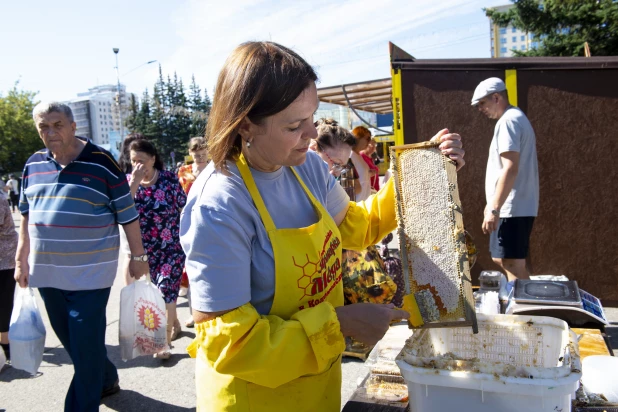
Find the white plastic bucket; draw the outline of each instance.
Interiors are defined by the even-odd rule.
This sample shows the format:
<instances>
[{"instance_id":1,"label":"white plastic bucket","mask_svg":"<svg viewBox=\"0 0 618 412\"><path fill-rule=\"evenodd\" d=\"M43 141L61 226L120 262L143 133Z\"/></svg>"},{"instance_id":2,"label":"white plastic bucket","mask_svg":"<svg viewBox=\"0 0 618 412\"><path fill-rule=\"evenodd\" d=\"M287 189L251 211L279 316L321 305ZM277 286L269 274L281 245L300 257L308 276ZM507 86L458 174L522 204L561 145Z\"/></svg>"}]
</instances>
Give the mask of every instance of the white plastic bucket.
<instances>
[{"instance_id":1,"label":"white plastic bucket","mask_svg":"<svg viewBox=\"0 0 618 412\"><path fill-rule=\"evenodd\" d=\"M572 397L577 389L581 375L576 336L568 328L565 322L554 318L542 317L496 315L492 316L478 315L479 334L474 336L469 328L449 328L429 329L414 333L424 333L425 337L416 340L405 347L397 358L397 363L408 386L410 410L422 412L441 412L450 410L478 412L511 411L544 412L569 411ZM434 369L428 366L433 359L448 353L453 354L455 359L477 359L484 363L484 370L490 369L495 363L497 372L506 364L516 365L517 375L521 375L523 371L529 371L529 377L513 376L504 376L498 373L484 373L461 370ZM420 364L415 367L404 360L406 351L410 354L411 345L424 345L421 349L423 356L433 351L433 357L414 357L413 362ZM457 364L457 360L448 362L449 368Z\"/></svg>"}]
</instances>

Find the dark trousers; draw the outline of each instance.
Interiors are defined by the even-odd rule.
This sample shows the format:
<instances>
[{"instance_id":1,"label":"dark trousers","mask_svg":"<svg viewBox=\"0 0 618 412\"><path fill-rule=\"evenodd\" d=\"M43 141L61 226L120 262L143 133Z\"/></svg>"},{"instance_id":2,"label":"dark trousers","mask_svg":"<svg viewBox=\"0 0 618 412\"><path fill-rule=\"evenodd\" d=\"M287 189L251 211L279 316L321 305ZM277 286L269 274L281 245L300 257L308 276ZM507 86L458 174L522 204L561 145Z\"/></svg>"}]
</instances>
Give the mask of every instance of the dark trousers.
<instances>
[{"instance_id":1,"label":"dark trousers","mask_svg":"<svg viewBox=\"0 0 618 412\"><path fill-rule=\"evenodd\" d=\"M11 205L13 213L14 212L18 210L19 210L19 195L14 193L11 191L9 195Z\"/></svg>"},{"instance_id":2,"label":"dark trousers","mask_svg":"<svg viewBox=\"0 0 618 412\"><path fill-rule=\"evenodd\" d=\"M74 365L74 376L65 399L65 412L74 411L86 412L91 411L98 412L102 392L104 388L111 387L118 378L117 369L108 358L105 343L106 317L106 308L111 288L80 291L68 291L52 288L38 288L42 297L53 329L68 353Z\"/></svg>"}]
</instances>

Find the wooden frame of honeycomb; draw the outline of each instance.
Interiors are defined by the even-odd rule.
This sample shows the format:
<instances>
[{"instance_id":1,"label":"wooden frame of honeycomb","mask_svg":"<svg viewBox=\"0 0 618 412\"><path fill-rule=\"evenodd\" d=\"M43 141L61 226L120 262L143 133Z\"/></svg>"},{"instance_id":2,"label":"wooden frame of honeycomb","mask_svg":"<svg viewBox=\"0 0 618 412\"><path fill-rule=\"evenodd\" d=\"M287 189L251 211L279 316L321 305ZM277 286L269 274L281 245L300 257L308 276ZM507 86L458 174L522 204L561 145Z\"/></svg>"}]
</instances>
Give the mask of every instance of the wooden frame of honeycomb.
<instances>
[{"instance_id":1,"label":"wooden frame of honeycomb","mask_svg":"<svg viewBox=\"0 0 618 412\"><path fill-rule=\"evenodd\" d=\"M396 188L398 229L406 290L406 294L413 294L424 322L421 328L471 326L476 334L477 328L469 265L463 224L461 204L457 183L456 164L440 152L438 141L391 147L391 161Z\"/></svg>"}]
</instances>

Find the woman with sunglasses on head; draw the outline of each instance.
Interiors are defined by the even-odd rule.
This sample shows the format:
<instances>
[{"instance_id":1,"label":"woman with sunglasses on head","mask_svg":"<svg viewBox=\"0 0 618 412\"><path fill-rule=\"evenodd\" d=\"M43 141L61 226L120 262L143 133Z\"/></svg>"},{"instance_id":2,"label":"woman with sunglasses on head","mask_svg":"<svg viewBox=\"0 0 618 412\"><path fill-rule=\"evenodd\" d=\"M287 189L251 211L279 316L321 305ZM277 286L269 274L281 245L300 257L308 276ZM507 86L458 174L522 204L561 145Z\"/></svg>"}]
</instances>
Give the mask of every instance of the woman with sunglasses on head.
<instances>
[{"instance_id":1,"label":"woman with sunglasses on head","mask_svg":"<svg viewBox=\"0 0 618 412\"><path fill-rule=\"evenodd\" d=\"M206 134L212 161L194 183L181 219L181 242L187 256L186 265L190 283L196 338L186 350L196 359L197 411L339 411L341 406L341 355L345 347L344 335L371 344L381 339L393 320L407 318L408 314L389 305L369 304L343 305L341 274L341 247L360 249L377 242L396 227L394 184L388 184L379 193L360 203L351 202L322 159L308 149L310 141L318 136L312 118L318 106L316 74L311 66L292 50L272 42L248 42L237 47L227 59L219 76ZM459 135L444 133L440 134L444 150L462 165L463 152Z\"/></svg>"},{"instance_id":2,"label":"woman with sunglasses on head","mask_svg":"<svg viewBox=\"0 0 618 412\"><path fill-rule=\"evenodd\" d=\"M320 119L314 123L318 133L317 138L312 140L310 144L310 149L318 154L327 164L329 168L330 174L334 176L344 189L351 200L355 199L356 194L360 192L361 188L357 173L350 160L350 156L352 149L356 141L349 131L339 126L335 120L331 119Z\"/></svg>"}]
</instances>

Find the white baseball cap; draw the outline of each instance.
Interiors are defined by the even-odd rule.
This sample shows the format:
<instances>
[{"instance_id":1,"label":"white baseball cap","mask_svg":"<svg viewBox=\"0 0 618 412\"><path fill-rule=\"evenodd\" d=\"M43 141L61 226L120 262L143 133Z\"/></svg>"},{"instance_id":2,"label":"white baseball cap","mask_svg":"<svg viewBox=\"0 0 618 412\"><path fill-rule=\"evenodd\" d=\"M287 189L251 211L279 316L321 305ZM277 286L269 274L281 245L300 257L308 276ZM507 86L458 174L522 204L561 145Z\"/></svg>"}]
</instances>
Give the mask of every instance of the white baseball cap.
<instances>
[{"instance_id":1,"label":"white baseball cap","mask_svg":"<svg viewBox=\"0 0 618 412\"><path fill-rule=\"evenodd\" d=\"M497 92L501 92L506 90L505 83L499 78L493 77L485 80L480 83L476 88L473 95L471 103L474 106L478 104L481 99L489 95Z\"/></svg>"}]
</instances>

